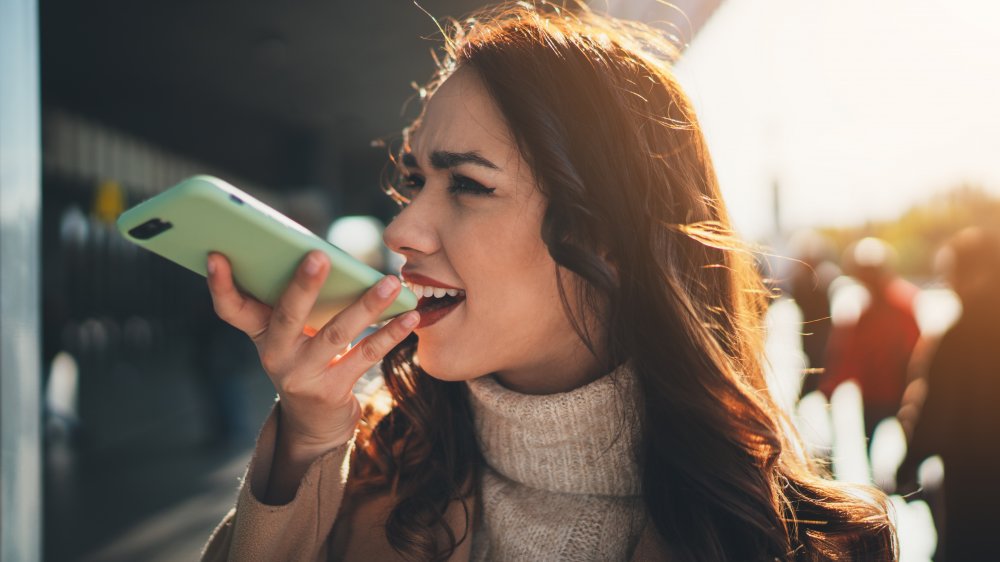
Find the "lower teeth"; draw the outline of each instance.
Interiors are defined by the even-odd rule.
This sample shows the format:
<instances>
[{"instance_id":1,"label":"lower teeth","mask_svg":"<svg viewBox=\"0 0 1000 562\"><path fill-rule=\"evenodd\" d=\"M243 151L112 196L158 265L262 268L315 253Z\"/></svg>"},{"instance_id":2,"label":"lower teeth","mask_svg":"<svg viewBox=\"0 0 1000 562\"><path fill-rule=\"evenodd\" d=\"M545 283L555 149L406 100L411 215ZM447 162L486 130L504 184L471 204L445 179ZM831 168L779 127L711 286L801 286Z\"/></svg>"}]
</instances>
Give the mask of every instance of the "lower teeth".
<instances>
[{"instance_id":1,"label":"lower teeth","mask_svg":"<svg viewBox=\"0 0 1000 562\"><path fill-rule=\"evenodd\" d=\"M428 311L443 308L455 304L459 301L455 297L448 296L441 298L429 298L428 302L419 304L418 309Z\"/></svg>"}]
</instances>

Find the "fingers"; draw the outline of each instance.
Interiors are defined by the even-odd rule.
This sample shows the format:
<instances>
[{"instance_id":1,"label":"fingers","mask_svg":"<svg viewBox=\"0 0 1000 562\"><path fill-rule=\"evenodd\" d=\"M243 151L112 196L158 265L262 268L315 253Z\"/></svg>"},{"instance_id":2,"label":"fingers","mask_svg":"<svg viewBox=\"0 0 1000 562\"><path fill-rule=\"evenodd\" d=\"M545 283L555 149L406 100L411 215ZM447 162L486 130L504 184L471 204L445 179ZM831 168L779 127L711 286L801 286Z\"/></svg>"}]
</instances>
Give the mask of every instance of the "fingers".
<instances>
[{"instance_id":1,"label":"fingers","mask_svg":"<svg viewBox=\"0 0 1000 562\"><path fill-rule=\"evenodd\" d=\"M239 292L233 281L231 267L227 259L220 254L210 253L207 260L207 281L216 314L223 320L251 337L255 338L266 329L271 312L271 308L256 300L248 297Z\"/></svg>"},{"instance_id":2,"label":"fingers","mask_svg":"<svg viewBox=\"0 0 1000 562\"><path fill-rule=\"evenodd\" d=\"M294 356L295 372L318 374L336 365L338 371L356 373L358 378L408 335L419 322L419 313L411 311L391 321L347 353L348 345L368 326L376 322L381 314L394 300L401 288L401 281L396 276L386 276L317 332L303 336L306 320L317 299L330 267L329 259L320 252L311 252L301 263L293 279L273 309L239 292L233 282L231 265L223 255L214 253L208 257L208 282L216 312L222 319L249 335L257 343L262 362L270 375L288 374L287 361ZM342 358L331 365L331 360L341 354Z\"/></svg>"},{"instance_id":3,"label":"fingers","mask_svg":"<svg viewBox=\"0 0 1000 562\"><path fill-rule=\"evenodd\" d=\"M335 356L340 353L368 326L376 322L381 314L393 301L401 289L400 279L390 275L384 277L374 286L368 289L362 296L332 319L313 337L303 346L304 359L310 364L321 366L326 364Z\"/></svg>"},{"instance_id":4,"label":"fingers","mask_svg":"<svg viewBox=\"0 0 1000 562\"><path fill-rule=\"evenodd\" d=\"M292 280L275 305L268 328L268 339L279 346L290 345L301 337L304 331L306 320L318 297L321 288L327 277L330 266L329 258L319 251L312 251L302 260Z\"/></svg>"},{"instance_id":5,"label":"fingers","mask_svg":"<svg viewBox=\"0 0 1000 562\"><path fill-rule=\"evenodd\" d=\"M415 311L409 311L395 318L377 331L369 335L356 345L335 364L339 370L344 368L344 372L357 373L356 377L350 382L351 386L370 368L383 359L385 355L389 352L412 332L419 322L419 313Z\"/></svg>"}]
</instances>

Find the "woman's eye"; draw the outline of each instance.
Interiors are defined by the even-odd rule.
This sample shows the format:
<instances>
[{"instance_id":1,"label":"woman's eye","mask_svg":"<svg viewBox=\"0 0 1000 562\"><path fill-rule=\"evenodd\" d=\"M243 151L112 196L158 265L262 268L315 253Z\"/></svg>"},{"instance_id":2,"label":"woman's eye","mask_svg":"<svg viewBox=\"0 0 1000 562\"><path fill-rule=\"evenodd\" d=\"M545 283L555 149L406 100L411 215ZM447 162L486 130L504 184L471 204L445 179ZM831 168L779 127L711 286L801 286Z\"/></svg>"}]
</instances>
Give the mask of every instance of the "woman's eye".
<instances>
[{"instance_id":1,"label":"woman's eye","mask_svg":"<svg viewBox=\"0 0 1000 562\"><path fill-rule=\"evenodd\" d=\"M408 199L412 198L419 190L423 188L425 181L423 177L414 174L410 174L402 177L398 190L400 194Z\"/></svg>"},{"instance_id":2,"label":"woman's eye","mask_svg":"<svg viewBox=\"0 0 1000 562\"><path fill-rule=\"evenodd\" d=\"M394 194L389 194L401 205L408 205L412 200L425 186L426 180L423 176L416 174L401 175L398 184L393 188ZM448 188L448 192L453 195L491 195L496 189L486 187L476 181L464 176L452 174Z\"/></svg>"},{"instance_id":3,"label":"woman's eye","mask_svg":"<svg viewBox=\"0 0 1000 562\"><path fill-rule=\"evenodd\" d=\"M489 195L495 191L495 188L489 188L467 177L453 174L449 190L450 193L457 194Z\"/></svg>"}]
</instances>

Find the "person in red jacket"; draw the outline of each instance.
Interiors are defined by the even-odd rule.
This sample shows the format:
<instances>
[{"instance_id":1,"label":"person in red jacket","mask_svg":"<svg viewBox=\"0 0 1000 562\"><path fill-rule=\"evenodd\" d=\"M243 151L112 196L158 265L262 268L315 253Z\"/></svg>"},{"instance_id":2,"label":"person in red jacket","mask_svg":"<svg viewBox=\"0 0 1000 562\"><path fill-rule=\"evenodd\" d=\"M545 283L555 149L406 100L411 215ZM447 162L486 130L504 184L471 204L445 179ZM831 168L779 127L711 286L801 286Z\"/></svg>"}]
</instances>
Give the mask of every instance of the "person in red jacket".
<instances>
[{"instance_id":1,"label":"person in red jacket","mask_svg":"<svg viewBox=\"0 0 1000 562\"><path fill-rule=\"evenodd\" d=\"M865 287L870 299L855 322L837 326L831 336L827 353L826 372L820 388L829 397L839 385L849 380L855 381L860 387L864 404L865 433L870 439L876 425L885 418L893 416L898 412L907 382L909 362L920 335L914 309L917 287L896 275L892 267L894 251L885 241L874 238L865 238L851 246L845 254L845 269Z\"/></svg>"}]
</instances>

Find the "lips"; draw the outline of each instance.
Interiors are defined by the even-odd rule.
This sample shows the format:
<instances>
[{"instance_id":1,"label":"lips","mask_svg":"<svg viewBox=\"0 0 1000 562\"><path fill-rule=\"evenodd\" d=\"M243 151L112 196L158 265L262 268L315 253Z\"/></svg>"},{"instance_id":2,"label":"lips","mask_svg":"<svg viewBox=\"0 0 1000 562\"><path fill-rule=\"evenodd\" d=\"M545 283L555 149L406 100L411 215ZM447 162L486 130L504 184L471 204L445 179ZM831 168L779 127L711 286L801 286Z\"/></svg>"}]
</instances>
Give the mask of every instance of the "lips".
<instances>
[{"instance_id":1,"label":"lips","mask_svg":"<svg viewBox=\"0 0 1000 562\"><path fill-rule=\"evenodd\" d=\"M415 329L426 328L436 323L452 312L464 302L465 298L461 297L449 297L441 299L433 298L421 298L416 309L420 314L420 321Z\"/></svg>"},{"instance_id":2,"label":"lips","mask_svg":"<svg viewBox=\"0 0 1000 562\"><path fill-rule=\"evenodd\" d=\"M466 294L464 290L454 286L445 284L423 275L414 273L404 269L402 275L409 288L419 297L417 308L421 318L417 329L428 327L436 323L452 312L466 300Z\"/></svg>"}]
</instances>

